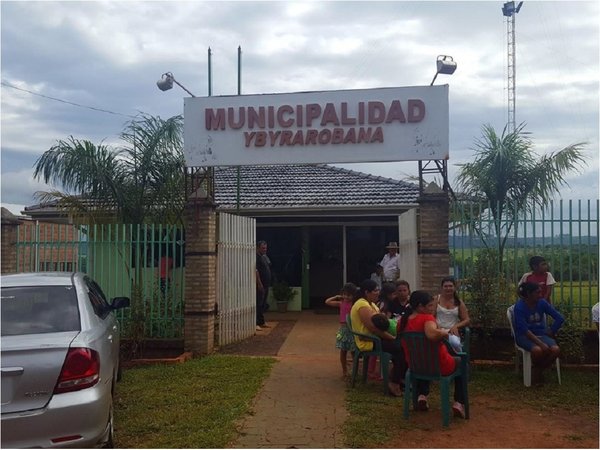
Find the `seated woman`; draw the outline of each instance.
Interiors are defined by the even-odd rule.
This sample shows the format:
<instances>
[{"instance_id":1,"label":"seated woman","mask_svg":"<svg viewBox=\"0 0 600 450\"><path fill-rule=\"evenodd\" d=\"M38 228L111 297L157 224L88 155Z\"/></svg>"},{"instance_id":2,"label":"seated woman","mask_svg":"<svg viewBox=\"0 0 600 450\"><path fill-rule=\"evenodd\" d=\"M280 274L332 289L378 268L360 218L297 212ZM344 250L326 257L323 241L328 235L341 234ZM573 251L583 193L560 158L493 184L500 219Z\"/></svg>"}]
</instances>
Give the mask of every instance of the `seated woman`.
<instances>
[{"instance_id":1,"label":"seated woman","mask_svg":"<svg viewBox=\"0 0 600 450\"><path fill-rule=\"evenodd\" d=\"M391 354L391 358L393 365L392 373L390 378L389 389L390 393L395 396L401 396L400 384L404 376L406 369L403 351L401 346L396 338L386 331L379 330L372 322L371 317L380 312L376 304L379 293L379 289L375 281L368 279L361 283L358 291L357 298L350 312L352 327L354 331L365 334L373 334L381 338L382 346L382 350ZM355 335L355 344L362 351L372 351L374 342L361 339Z\"/></svg>"},{"instance_id":2,"label":"seated woman","mask_svg":"<svg viewBox=\"0 0 600 450\"><path fill-rule=\"evenodd\" d=\"M538 283L525 282L518 287L519 298L514 306L514 317L515 339L517 345L531 352L532 366L532 376L534 381L541 382L543 369L550 367L560 354L560 350L554 338L556 334L564 322L564 318L554 307L541 297L542 291ZM550 330L547 329L546 320L546 314L552 317L554 321Z\"/></svg>"},{"instance_id":3,"label":"seated woman","mask_svg":"<svg viewBox=\"0 0 600 450\"><path fill-rule=\"evenodd\" d=\"M439 349L439 358L441 374L445 376L451 374L456 370L459 358L451 356L446 346L441 340L447 339L449 334L448 330L439 328L433 315L436 307L436 303L430 294L424 291L417 290L410 295L409 306L409 311L406 315L402 317L399 327L398 333L405 332L424 332L427 339L438 343ZM464 396L461 377L455 377L454 403L452 407L455 416L465 418L464 401ZM430 382L425 380L417 380L415 387L418 395L418 400L417 405L419 410L426 411L429 409L427 398L429 391ZM408 363L408 350L404 341L402 341L404 349L406 353Z\"/></svg>"},{"instance_id":4,"label":"seated woman","mask_svg":"<svg viewBox=\"0 0 600 450\"><path fill-rule=\"evenodd\" d=\"M399 320L401 316L405 313L407 307L410 294L410 287L408 282L404 280L399 280L395 282L395 294L391 296L390 301L386 302L381 310L387 317Z\"/></svg>"},{"instance_id":5,"label":"seated woman","mask_svg":"<svg viewBox=\"0 0 600 450\"><path fill-rule=\"evenodd\" d=\"M459 298L456 291L456 280L452 277L445 277L441 281L442 292L436 296L436 304L435 315L438 326L449 331L449 336L448 340L456 352L462 351L462 345L460 339L460 329L470 325L470 320L467 307Z\"/></svg>"},{"instance_id":6,"label":"seated woman","mask_svg":"<svg viewBox=\"0 0 600 450\"><path fill-rule=\"evenodd\" d=\"M380 290L377 305L381 312L383 312L388 308L390 304L394 302L396 297L396 287L394 283L390 282L384 282Z\"/></svg>"}]
</instances>

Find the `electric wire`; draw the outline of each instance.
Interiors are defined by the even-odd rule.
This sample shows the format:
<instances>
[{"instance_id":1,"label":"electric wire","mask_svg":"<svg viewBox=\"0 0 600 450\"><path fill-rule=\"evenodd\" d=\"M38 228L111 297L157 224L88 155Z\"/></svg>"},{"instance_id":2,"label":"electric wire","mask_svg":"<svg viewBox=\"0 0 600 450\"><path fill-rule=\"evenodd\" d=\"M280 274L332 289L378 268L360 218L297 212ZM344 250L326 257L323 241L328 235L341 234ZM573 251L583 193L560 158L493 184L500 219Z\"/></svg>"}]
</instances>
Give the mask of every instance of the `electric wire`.
<instances>
[{"instance_id":1,"label":"electric wire","mask_svg":"<svg viewBox=\"0 0 600 450\"><path fill-rule=\"evenodd\" d=\"M137 118L137 116L112 111L104 109L91 106L84 105L54 97L49 96L15 86L3 80L0 83L3 86L7 87L28 93L33 95L52 100L78 107L88 109L95 111L121 116L132 118Z\"/></svg>"}]
</instances>

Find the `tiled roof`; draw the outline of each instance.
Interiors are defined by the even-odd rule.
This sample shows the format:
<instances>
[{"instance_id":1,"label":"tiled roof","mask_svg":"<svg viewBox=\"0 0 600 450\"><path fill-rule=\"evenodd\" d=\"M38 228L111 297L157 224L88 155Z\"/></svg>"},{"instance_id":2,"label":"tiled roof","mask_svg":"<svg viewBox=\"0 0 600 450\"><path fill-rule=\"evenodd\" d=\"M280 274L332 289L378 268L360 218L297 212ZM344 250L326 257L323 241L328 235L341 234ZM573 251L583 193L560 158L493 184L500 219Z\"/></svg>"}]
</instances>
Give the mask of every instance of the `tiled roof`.
<instances>
[{"instance_id":1,"label":"tiled roof","mask_svg":"<svg viewBox=\"0 0 600 450\"><path fill-rule=\"evenodd\" d=\"M354 208L374 208L405 207L416 203L418 195L418 186L411 183L321 164L314 165L293 165L241 166L240 171L240 209L260 209L273 208L277 209ZM235 208L237 203L237 167L220 167L215 169L215 200L219 208L226 209Z\"/></svg>"},{"instance_id":2,"label":"tiled roof","mask_svg":"<svg viewBox=\"0 0 600 450\"><path fill-rule=\"evenodd\" d=\"M292 212L295 216L310 212L321 214L342 210L351 215L360 213L368 215L386 213L395 214L416 204L418 195L418 186L411 183L321 164L311 165L296 165L240 166L240 190L239 203L241 212L248 214L266 215ZM237 209L237 167L216 167L215 172L215 200L218 209L227 211ZM25 207L25 213L34 216L48 218L63 216L56 208L56 201Z\"/></svg>"}]
</instances>

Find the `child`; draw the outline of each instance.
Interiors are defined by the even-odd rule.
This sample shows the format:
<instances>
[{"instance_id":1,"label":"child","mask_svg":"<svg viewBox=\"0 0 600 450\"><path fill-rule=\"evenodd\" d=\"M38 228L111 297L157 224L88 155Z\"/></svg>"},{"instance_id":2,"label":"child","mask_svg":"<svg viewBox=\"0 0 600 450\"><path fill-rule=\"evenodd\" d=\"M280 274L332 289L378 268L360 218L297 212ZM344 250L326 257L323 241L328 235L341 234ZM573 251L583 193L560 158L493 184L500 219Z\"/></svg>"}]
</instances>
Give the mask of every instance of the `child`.
<instances>
[{"instance_id":1,"label":"child","mask_svg":"<svg viewBox=\"0 0 600 450\"><path fill-rule=\"evenodd\" d=\"M529 261L529 265L532 271L524 274L519 282L519 285L528 282L537 283L542 290L541 298L545 299L548 303L552 303L551 298L553 286L556 282L549 270L549 265L543 256L532 256Z\"/></svg>"},{"instance_id":2,"label":"child","mask_svg":"<svg viewBox=\"0 0 600 450\"><path fill-rule=\"evenodd\" d=\"M371 316L371 320L374 326L380 330L385 332L386 331L392 335L392 336L396 337L397 333L397 321L394 319L389 319L386 314L382 313L378 313ZM379 381L383 380L383 378L377 370L377 358L371 357L368 364L368 375L369 379Z\"/></svg>"},{"instance_id":3,"label":"child","mask_svg":"<svg viewBox=\"0 0 600 450\"><path fill-rule=\"evenodd\" d=\"M354 299L357 292L357 287L352 283L347 283L341 289L340 294L330 297L325 300L326 305L339 308L339 317L340 327L336 335L336 348L340 349L340 361L342 368L343 378L347 378L347 352L354 350L354 340L351 331L347 328L346 317L350 312L353 305Z\"/></svg>"},{"instance_id":4,"label":"child","mask_svg":"<svg viewBox=\"0 0 600 450\"><path fill-rule=\"evenodd\" d=\"M371 279L376 282L379 288L381 289L382 287L383 268L380 264L376 264L375 268L375 272L371 273L370 279Z\"/></svg>"},{"instance_id":5,"label":"child","mask_svg":"<svg viewBox=\"0 0 600 450\"><path fill-rule=\"evenodd\" d=\"M386 331L394 336L398 335L397 334L397 321L394 319L389 319L385 314L381 313L377 313L372 316L371 319L373 323L378 329L382 331Z\"/></svg>"}]
</instances>

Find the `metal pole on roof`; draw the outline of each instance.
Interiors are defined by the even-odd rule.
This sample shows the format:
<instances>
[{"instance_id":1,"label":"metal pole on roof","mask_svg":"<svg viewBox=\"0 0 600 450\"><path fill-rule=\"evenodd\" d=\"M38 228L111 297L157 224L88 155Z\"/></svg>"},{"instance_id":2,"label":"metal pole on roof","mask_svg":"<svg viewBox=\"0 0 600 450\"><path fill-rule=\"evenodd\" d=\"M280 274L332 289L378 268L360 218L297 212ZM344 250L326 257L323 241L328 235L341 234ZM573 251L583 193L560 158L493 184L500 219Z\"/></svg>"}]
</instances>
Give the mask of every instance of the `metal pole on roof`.
<instances>
[{"instance_id":1,"label":"metal pole on roof","mask_svg":"<svg viewBox=\"0 0 600 450\"><path fill-rule=\"evenodd\" d=\"M211 57L212 53L210 47L208 47L208 96L212 96L212 72Z\"/></svg>"},{"instance_id":2,"label":"metal pole on roof","mask_svg":"<svg viewBox=\"0 0 600 450\"><path fill-rule=\"evenodd\" d=\"M241 173L240 166L237 166L237 188L236 205L236 209L239 215L240 209L240 199L241 183L240 179L241 177ZM241 50L241 46L238 46L238 90L237 94L241 96L241 56L242 52Z\"/></svg>"}]
</instances>

